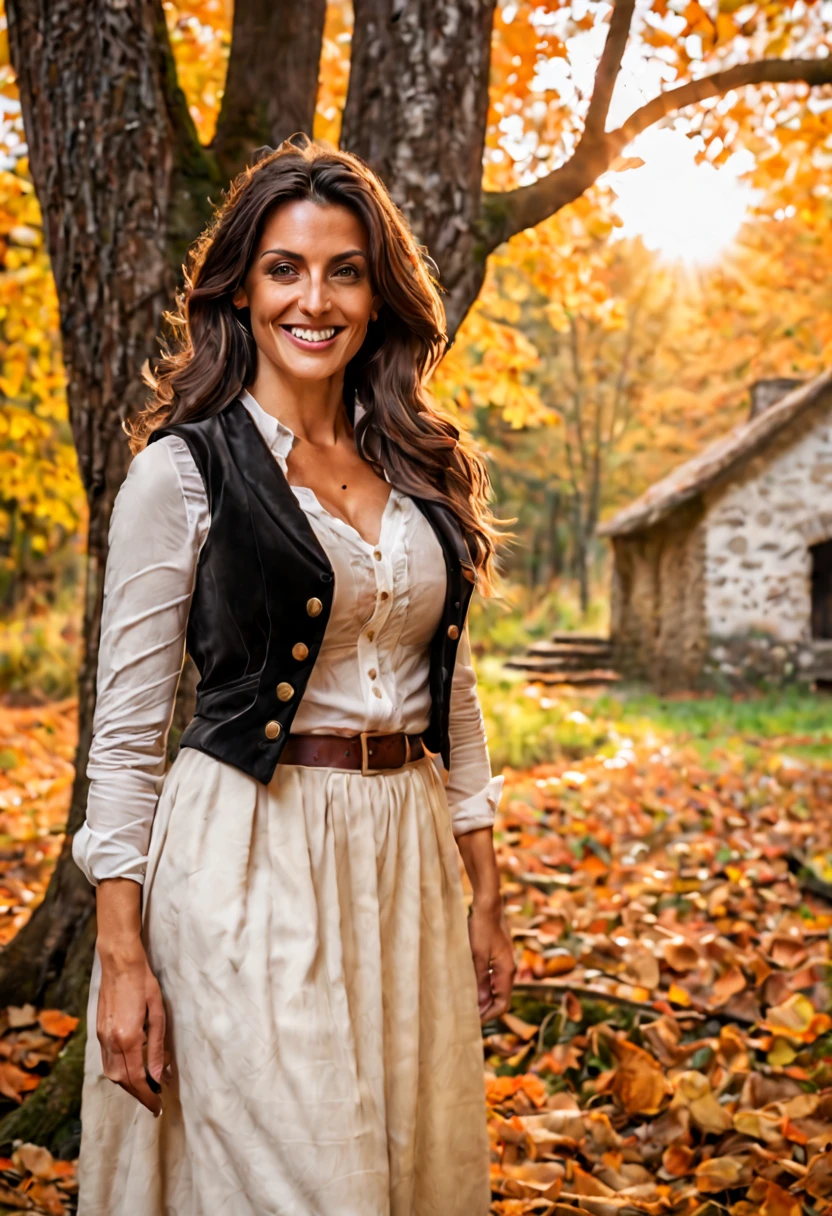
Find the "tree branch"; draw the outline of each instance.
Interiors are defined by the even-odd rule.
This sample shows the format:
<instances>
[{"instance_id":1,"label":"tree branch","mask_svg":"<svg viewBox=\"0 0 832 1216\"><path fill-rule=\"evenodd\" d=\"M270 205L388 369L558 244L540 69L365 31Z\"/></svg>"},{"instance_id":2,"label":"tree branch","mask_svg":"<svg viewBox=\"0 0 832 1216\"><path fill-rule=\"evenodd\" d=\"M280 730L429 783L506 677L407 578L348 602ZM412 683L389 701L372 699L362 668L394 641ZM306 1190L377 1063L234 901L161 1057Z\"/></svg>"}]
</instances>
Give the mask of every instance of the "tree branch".
<instances>
[{"instance_id":1,"label":"tree branch","mask_svg":"<svg viewBox=\"0 0 832 1216\"><path fill-rule=\"evenodd\" d=\"M596 73L593 91L585 123L583 139L603 137L612 97L629 36L636 0L615 0L608 33Z\"/></svg>"},{"instance_id":2,"label":"tree branch","mask_svg":"<svg viewBox=\"0 0 832 1216\"><path fill-rule=\"evenodd\" d=\"M832 56L823 59L770 59L736 66L664 92L634 112L619 129L608 133L586 131L572 157L562 166L528 186L507 192L489 192L482 196L481 221L485 250L489 252L518 232L535 226L581 196L610 166L626 145L637 135L671 113L712 97L722 96L731 90L754 84L802 82L815 86L832 83L832 60Z\"/></svg>"},{"instance_id":3,"label":"tree branch","mask_svg":"<svg viewBox=\"0 0 832 1216\"><path fill-rule=\"evenodd\" d=\"M319 66L327 0L238 0L235 4L230 58L223 101L212 147L223 175L228 181L250 162L253 151L263 145L277 146L291 134L301 130L311 137L317 95Z\"/></svg>"},{"instance_id":4,"label":"tree branch","mask_svg":"<svg viewBox=\"0 0 832 1216\"><path fill-rule=\"evenodd\" d=\"M803 82L815 86L832 83L832 55L824 59L770 59L739 65L663 92L633 113L620 128L610 133L606 138L612 143L611 160L637 135L670 113L710 98L724 95L731 90L755 84Z\"/></svg>"}]
</instances>

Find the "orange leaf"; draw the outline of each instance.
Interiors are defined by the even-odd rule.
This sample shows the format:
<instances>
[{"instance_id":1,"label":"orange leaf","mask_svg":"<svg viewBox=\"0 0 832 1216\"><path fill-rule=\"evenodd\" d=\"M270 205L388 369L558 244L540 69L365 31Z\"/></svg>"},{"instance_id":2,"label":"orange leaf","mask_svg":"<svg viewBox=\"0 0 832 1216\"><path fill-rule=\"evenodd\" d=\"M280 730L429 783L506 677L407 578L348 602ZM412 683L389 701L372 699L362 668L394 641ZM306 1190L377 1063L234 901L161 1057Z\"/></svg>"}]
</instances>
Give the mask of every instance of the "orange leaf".
<instances>
[{"instance_id":1,"label":"orange leaf","mask_svg":"<svg viewBox=\"0 0 832 1216\"><path fill-rule=\"evenodd\" d=\"M770 1181L767 1188L764 1202L760 1210L760 1216L802 1216L802 1207L800 1203L795 1197L775 1183Z\"/></svg>"},{"instance_id":2,"label":"orange leaf","mask_svg":"<svg viewBox=\"0 0 832 1216\"><path fill-rule=\"evenodd\" d=\"M668 1147L662 1157L662 1164L666 1173L674 1177L679 1177L691 1172L694 1155L694 1151L683 1144L676 1144Z\"/></svg>"},{"instance_id":3,"label":"orange leaf","mask_svg":"<svg viewBox=\"0 0 832 1216\"><path fill-rule=\"evenodd\" d=\"M25 1071L7 1061L1 1061L0 1066L0 1093L18 1103L22 1101L23 1094L35 1089L39 1085L41 1078Z\"/></svg>"},{"instance_id":4,"label":"orange leaf","mask_svg":"<svg viewBox=\"0 0 832 1216\"><path fill-rule=\"evenodd\" d=\"M38 1017L39 1024L46 1033L57 1038L66 1038L77 1028L79 1018L66 1014L59 1010L46 1009L41 1011Z\"/></svg>"},{"instance_id":5,"label":"orange leaf","mask_svg":"<svg viewBox=\"0 0 832 1216\"><path fill-rule=\"evenodd\" d=\"M620 1062L613 1079L612 1091L628 1114L654 1114L658 1112L664 1099L670 1093L670 1086L658 1061L649 1053L636 1045L623 1041L615 1041L614 1050Z\"/></svg>"},{"instance_id":6,"label":"orange leaf","mask_svg":"<svg viewBox=\"0 0 832 1216\"><path fill-rule=\"evenodd\" d=\"M668 1000L674 1004L687 1007L691 1005L691 998L688 992L675 984L671 984L668 991Z\"/></svg>"}]
</instances>

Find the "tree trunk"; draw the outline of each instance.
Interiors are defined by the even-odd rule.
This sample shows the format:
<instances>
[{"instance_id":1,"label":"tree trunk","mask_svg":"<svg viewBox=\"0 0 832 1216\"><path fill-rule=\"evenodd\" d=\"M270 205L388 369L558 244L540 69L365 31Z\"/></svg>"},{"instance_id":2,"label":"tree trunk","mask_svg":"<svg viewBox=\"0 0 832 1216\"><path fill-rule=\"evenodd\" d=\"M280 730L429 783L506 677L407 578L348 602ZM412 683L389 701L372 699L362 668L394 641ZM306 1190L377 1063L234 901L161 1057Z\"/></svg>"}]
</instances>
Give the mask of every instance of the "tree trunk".
<instances>
[{"instance_id":1,"label":"tree trunk","mask_svg":"<svg viewBox=\"0 0 832 1216\"><path fill-rule=\"evenodd\" d=\"M164 90L164 65L159 50L159 10L153 0L133 0L117 6L100 0L7 0L10 51L18 79L32 174L43 214L44 229L59 299L70 419L90 514L79 699L79 744L66 843L44 903L0 957L0 1002L39 999L83 934L94 907L92 891L70 859L70 837L83 820L87 789L85 769L91 730L108 521L115 495L126 471L129 455L121 424L143 401L140 366L154 351L154 338L174 283L166 242L166 216L172 195L174 144Z\"/></svg>"},{"instance_id":2,"label":"tree trunk","mask_svg":"<svg viewBox=\"0 0 832 1216\"><path fill-rule=\"evenodd\" d=\"M311 137L317 94L319 65L327 0L235 0L232 36L232 48L222 106L212 147L223 177L230 180L249 162L255 149L264 145L276 147L291 134L302 131Z\"/></svg>"},{"instance_id":3,"label":"tree trunk","mask_svg":"<svg viewBox=\"0 0 832 1216\"><path fill-rule=\"evenodd\" d=\"M363 158L380 176L439 268L451 336L479 293L485 270L486 253L479 232L483 149L486 130L491 33L496 0L354 0L355 19L349 87L342 128L341 146Z\"/></svg>"}]
</instances>

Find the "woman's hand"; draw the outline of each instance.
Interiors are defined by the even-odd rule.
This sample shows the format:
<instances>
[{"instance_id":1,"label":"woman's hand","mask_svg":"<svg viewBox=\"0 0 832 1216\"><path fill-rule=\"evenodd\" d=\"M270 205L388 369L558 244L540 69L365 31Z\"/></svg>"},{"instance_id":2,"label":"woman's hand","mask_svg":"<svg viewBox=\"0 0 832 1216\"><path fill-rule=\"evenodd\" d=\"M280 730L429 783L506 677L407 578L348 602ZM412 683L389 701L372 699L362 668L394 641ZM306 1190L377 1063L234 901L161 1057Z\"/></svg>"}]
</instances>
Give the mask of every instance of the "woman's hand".
<instances>
[{"instance_id":1,"label":"woman's hand","mask_svg":"<svg viewBox=\"0 0 832 1216\"><path fill-rule=\"evenodd\" d=\"M503 912L498 869L493 845L492 828L474 829L458 837L457 842L473 891L473 902L468 921L469 936L477 979L479 1012L482 1021L487 1021L508 1011L516 969L511 938Z\"/></svg>"},{"instance_id":2,"label":"woman's hand","mask_svg":"<svg viewBox=\"0 0 832 1216\"><path fill-rule=\"evenodd\" d=\"M165 1015L160 987L150 968L141 938L141 887L130 879L110 879L102 882L97 889L98 933L97 948L102 968L96 1027L101 1048L104 1075L123 1088L156 1116L161 1113L160 1083L164 1064Z\"/></svg>"},{"instance_id":3,"label":"woman's hand","mask_svg":"<svg viewBox=\"0 0 832 1216\"><path fill-rule=\"evenodd\" d=\"M475 899L468 920L468 929L477 980L479 1014L482 1022L486 1022L505 1013L509 1008L516 968L511 937L505 919L501 902L490 906L478 905Z\"/></svg>"}]
</instances>

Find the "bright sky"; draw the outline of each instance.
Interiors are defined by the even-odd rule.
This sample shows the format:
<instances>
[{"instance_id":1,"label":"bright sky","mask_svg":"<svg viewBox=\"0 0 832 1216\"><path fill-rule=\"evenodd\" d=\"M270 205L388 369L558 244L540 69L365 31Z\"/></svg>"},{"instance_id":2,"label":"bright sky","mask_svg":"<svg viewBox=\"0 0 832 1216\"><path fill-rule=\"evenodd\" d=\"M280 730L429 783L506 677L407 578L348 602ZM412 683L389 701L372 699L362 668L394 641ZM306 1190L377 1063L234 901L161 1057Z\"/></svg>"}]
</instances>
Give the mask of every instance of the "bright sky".
<instances>
[{"instance_id":1,"label":"bright sky","mask_svg":"<svg viewBox=\"0 0 832 1216\"><path fill-rule=\"evenodd\" d=\"M738 153L718 169L708 164L696 165L695 154L700 142L686 138L684 114L673 127L649 128L623 151L625 156L639 157L646 163L641 168L607 174L604 179L619 196L619 212L624 223L621 235L640 235L647 246L664 254L670 260L680 260L690 265L712 265L733 242L754 200L754 192L738 178L754 164L750 152ZM578 89L586 96L591 90L595 71L606 38L607 26L597 23L593 28L569 39L569 66L561 59L552 59L538 70L538 85L557 88L563 105L578 104ZM629 114L674 82L672 70L654 58L646 60L634 38L625 53L610 109L608 128L618 126ZM570 11L574 17L582 16L588 0L575 0ZM687 50L696 58L695 39ZM639 0L640 9L647 0Z\"/></svg>"},{"instance_id":2,"label":"bright sky","mask_svg":"<svg viewBox=\"0 0 832 1216\"><path fill-rule=\"evenodd\" d=\"M739 174L751 166L753 159L750 153L740 152L719 168L695 162L696 145L679 130L651 129L643 133L627 150L627 155L638 156L646 162L643 167L609 175L608 179L619 200L617 209L624 223L620 231L623 236L639 235L648 247L658 251L670 260L704 266L715 263L735 239L754 200L754 191L739 179Z\"/></svg>"}]
</instances>

